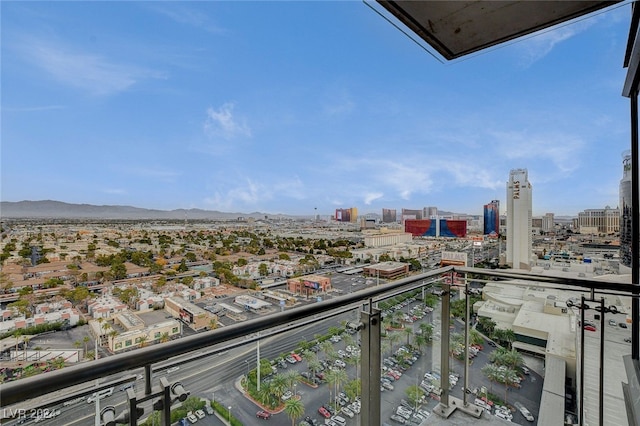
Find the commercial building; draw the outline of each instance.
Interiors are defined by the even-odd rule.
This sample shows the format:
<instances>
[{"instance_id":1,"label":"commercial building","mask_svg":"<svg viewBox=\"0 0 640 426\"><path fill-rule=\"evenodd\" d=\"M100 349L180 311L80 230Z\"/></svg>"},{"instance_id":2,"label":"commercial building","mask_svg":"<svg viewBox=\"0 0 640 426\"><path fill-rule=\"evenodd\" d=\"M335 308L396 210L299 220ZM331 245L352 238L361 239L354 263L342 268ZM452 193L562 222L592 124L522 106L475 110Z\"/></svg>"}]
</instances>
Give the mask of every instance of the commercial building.
<instances>
[{"instance_id":1,"label":"commercial building","mask_svg":"<svg viewBox=\"0 0 640 426\"><path fill-rule=\"evenodd\" d=\"M307 297L320 293L325 293L331 289L331 281L329 277L313 274L299 277L287 279L287 287L290 292Z\"/></svg>"},{"instance_id":2,"label":"commercial building","mask_svg":"<svg viewBox=\"0 0 640 426\"><path fill-rule=\"evenodd\" d=\"M383 262L363 267L363 274L369 276L373 277L377 277L386 279L391 280L397 279L402 277L408 275L409 269L409 265L401 262L387 261L388 262Z\"/></svg>"},{"instance_id":3,"label":"commercial building","mask_svg":"<svg viewBox=\"0 0 640 426\"><path fill-rule=\"evenodd\" d=\"M364 243L365 247L369 247L376 248L374 247L392 246L398 244L409 243L412 241L412 237L411 233L393 231L395 232L381 233L370 235L364 235Z\"/></svg>"},{"instance_id":4,"label":"commercial building","mask_svg":"<svg viewBox=\"0 0 640 426\"><path fill-rule=\"evenodd\" d=\"M484 205L484 217L483 234L493 237L499 236L500 230L500 219L499 204L499 200L493 200L488 204Z\"/></svg>"},{"instance_id":5,"label":"commercial building","mask_svg":"<svg viewBox=\"0 0 640 426\"><path fill-rule=\"evenodd\" d=\"M423 218L422 213L423 215L423 210L411 209L406 209L402 208L401 218L403 222L407 220L412 220L418 219L418 220Z\"/></svg>"},{"instance_id":6,"label":"commercial building","mask_svg":"<svg viewBox=\"0 0 640 426\"><path fill-rule=\"evenodd\" d=\"M345 222L356 223L358 217L357 208L353 207L346 209L336 209L335 214L335 220L339 222Z\"/></svg>"},{"instance_id":7,"label":"commercial building","mask_svg":"<svg viewBox=\"0 0 640 426\"><path fill-rule=\"evenodd\" d=\"M506 263L515 269L530 269L530 265L532 253L532 187L528 180L528 173L527 169L515 169L510 171L509 181L507 183L507 234Z\"/></svg>"},{"instance_id":8,"label":"commercial building","mask_svg":"<svg viewBox=\"0 0 640 426\"><path fill-rule=\"evenodd\" d=\"M397 222L397 214L396 209L382 209L382 222L385 223L393 223Z\"/></svg>"},{"instance_id":9,"label":"commercial building","mask_svg":"<svg viewBox=\"0 0 640 426\"><path fill-rule=\"evenodd\" d=\"M578 229L581 234L610 234L620 232L620 219L621 217L619 209L607 206L603 209L588 209L578 213Z\"/></svg>"},{"instance_id":10,"label":"commercial building","mask_svg":"<svg viewBox=\"0 0 640 426\"><path fill-rule=\"evenodd\" d=\"M165 299L165 310L170 313L173 317L182 319L189 327L197 331L209 328L212 321L217 321L217 316L182 298L178 297L169 297Z\"/></svg>"},{"instance_id":11,"label":"commercial building","mask_svg":"<svg viewBox=\"0 0 640 426\"><path fill-rule=\"evenodd\" d=\"M467 234L467 220L439 219L422 219L420 220L407 220L404 222L405 226L405 232L411 233L414 236L443 237L451 237L464 238Z\"/></svg>"}]
</instances>

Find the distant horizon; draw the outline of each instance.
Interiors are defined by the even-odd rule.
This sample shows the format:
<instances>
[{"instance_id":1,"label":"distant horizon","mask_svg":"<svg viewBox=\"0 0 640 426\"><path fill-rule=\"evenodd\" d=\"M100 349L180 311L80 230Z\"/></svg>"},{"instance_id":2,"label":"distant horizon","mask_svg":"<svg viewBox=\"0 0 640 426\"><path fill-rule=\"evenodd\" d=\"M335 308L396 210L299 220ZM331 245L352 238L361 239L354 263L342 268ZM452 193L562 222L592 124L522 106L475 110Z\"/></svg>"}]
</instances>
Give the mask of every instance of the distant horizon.
<instances>
[{"instance_id":1,"label":"distant horizon","mask_svg":"<svg viewBox=\"0 0 640 426\"><path fill-rule=\"evenodd\" d=\"M218 212L228 214L244 214L248 215L253 214L280 215L299 217L309 217L313 218L317 215L323 217L332 216L336 213L334 209L331 213L312 212L308 214L296 214L284 212L278 212L254 211L250 212L234 211L225 211L213 209L191 208L178 207L169 209L158 209L136 206L137 205L75 203L59 200L45 199L47 200L22 200L18 201L2 200L0 203L25 203L29 202L33 203L48 202L61 203L73 206L110 207L115 207L132 208L151 211L169 212L181 210L198 210L210 212ZM476 216L483 216L483 212L477 213L471 213L463 211L456 212L434 206L438 208L438 211L443 213ZM382 217L382 208L379 212L373 211L360 212L360 208L354 206L341 208L347 208L356 207L358 210L358 216L363 216L369 214L375 214ZM567 217L569 218L578 217L578 212L574 215L558 215L554 214L554 217ZM397 217L400 222L401 208L396 208ZM403 207L406 209L422 209L429 206L421 207ZM533 217L541 217L545 214L538 215L533 213ZM387 208L393 209L393 207L382 207ZM504 216L502 212L499 215ZM1 211L0 218L2 217Z\"/></svg>"}]
</instances>

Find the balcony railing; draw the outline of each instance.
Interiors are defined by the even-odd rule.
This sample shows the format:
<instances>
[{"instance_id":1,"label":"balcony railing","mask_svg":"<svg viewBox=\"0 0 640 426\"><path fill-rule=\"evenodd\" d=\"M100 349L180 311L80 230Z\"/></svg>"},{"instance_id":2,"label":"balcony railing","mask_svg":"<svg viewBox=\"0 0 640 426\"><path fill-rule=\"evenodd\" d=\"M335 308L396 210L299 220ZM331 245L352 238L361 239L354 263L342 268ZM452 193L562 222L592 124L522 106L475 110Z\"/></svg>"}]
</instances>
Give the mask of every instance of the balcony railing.
<instances>
[{"instance_id":1,"label":"balcony railing","mask_svg":"<svg viewBox=\"0 0 640 426\"><path fill-rule=\"evenodd\" d=\"M246 397L241 404L237 398L254 370L253 381L262 382L256 360L280 357L302 346L308 348L346 323L361 323L358 332L348 339L360 340L361 356L346 367L346 378L317 386L312 377L299 384L288 385L294 396L307 403L304 416L319 417L318 408L323 402L341 407L339 395L350 378L360 379L361 404L349 424L378 425L398 412L395 406L405 404L416 422L430 423L429 417L448 418L453 414L472 417L486 416L483 401L499 399L511 408L511 416L523 416L519 406L526 406L538 424L555 424L564 421L566 409L573 411L579 424L610 424L621 415L632 419L633 409L626 415L623 392L632 393L638 378L616 377L615 365L624 365L632 372L636 364L628 358L632 346L621 339L629 331L617 326L636 293L633 284L585 279L562 278L509 271L456 267L447 267L279 312L198 334L3 384L0 388L0 405L4 418L12 422L31 416L47 424L137 424L156 412L161 424L171 425L171 413L189 394L217 402L224 409L218 415L224 421L253 425L259 406ZM493 309L499 328L520 309L518 324L513 325L514 348L545 358L546 379L532 371L530 376L514 378L505 377L506 368L482 369L501 342L495 343L484 329L483 344L474 345L479 322L469 302L478 283L487 284L494 292L485 296L486 309ZM382 383L393 379L386 369L397 366L392 359L402 346L416 353L405 358L405 374L385 388ZM94 395L104 389L105 393L89 410L86 403L70 404ZM568 307L555 297L555 290L573 292ZM540 312L528 311L527 301L539 300L546 293ZM433 310L423 304L436 287L439 293ZM451 305L464 305L461 318L451 318ZM433 340L427 344L417 336L429 331ZM340 354L324 355L333 365ZM558 325L547 317L541 320L544 313L557 316ZM396 326L389 326L388 317L394 315ZM549 330L536 321L547 321ZM497 291L495 285L504 286L504 292ZM608 324L614 315L616 326ZM128 386L140 382L140 388ZM432 414L420 414L420 408ZM567 334L559 329L567 326Z\"/></svg>"}]
</instances>

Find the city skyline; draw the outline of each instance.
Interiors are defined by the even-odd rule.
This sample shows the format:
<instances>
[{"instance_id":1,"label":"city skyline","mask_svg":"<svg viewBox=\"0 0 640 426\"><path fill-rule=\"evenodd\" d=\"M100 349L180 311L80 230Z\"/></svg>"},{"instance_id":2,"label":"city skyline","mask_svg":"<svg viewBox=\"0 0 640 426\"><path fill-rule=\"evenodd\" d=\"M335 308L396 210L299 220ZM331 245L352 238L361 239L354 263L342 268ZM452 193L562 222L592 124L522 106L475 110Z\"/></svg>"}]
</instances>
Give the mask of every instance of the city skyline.
<instances>
[{"instance_id":1,"label":"city skyline","mask_svg":"<svg viewBox=\"0 0 640 426\"><path fill-rule=\"evenodd\" d=\"M10 2L2 5L2 201L49 200L98 205L127 205L150 209L198 209L300 215L331 214L335 209L357 207L360 214L432 206L457 213L480 214L488 200L505 200L504 187L510 169L525 168L536 191L532 215L574 216L584 209L617 206L622 152L629 149L628 101L619 94L625 72L622 66L630 14L629 4L451 64L440 63L361 2L248 2L150 3Z\"/></svg>"}]
</instances>

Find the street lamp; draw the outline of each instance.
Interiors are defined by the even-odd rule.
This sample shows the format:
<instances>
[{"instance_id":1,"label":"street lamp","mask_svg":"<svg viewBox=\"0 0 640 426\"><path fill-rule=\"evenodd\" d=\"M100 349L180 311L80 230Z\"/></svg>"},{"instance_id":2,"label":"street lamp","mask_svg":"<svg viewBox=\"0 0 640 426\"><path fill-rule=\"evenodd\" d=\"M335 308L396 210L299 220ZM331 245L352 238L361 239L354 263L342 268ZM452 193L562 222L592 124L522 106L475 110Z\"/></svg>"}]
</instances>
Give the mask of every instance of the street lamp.
<instances>
[{"instance_id":1,"label":"street lamp","mask_svg":"<svg viewBox=\"0 0 640 426\"><path fill-rule=\"evenodd\" d=\"M230 411L232 407L230 406L228 406L228 421L229 425L231 424L230 419Z\"/></svg>"}]
</instances>

